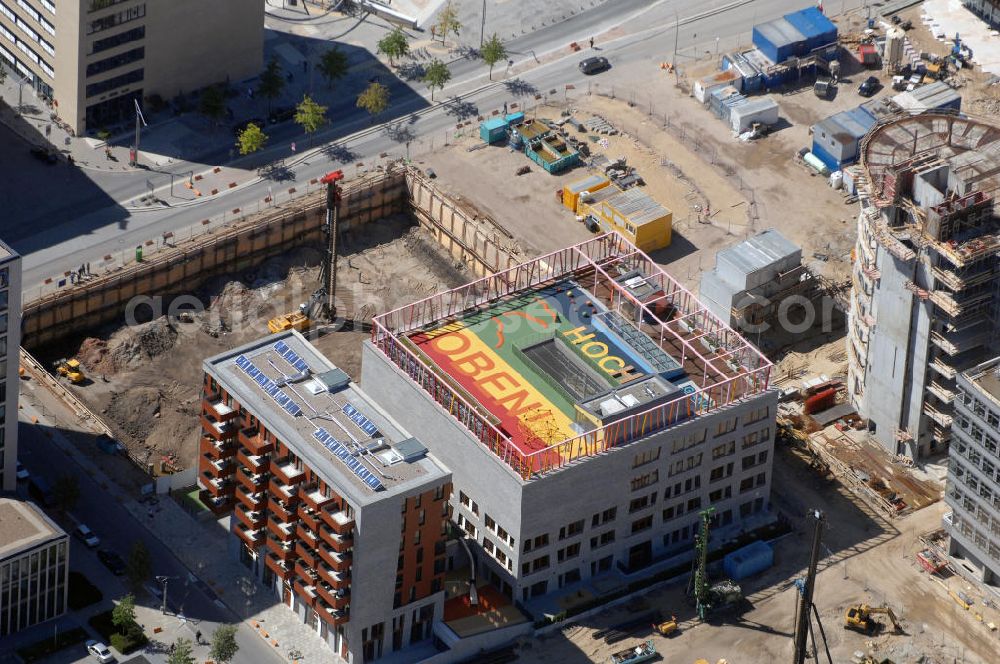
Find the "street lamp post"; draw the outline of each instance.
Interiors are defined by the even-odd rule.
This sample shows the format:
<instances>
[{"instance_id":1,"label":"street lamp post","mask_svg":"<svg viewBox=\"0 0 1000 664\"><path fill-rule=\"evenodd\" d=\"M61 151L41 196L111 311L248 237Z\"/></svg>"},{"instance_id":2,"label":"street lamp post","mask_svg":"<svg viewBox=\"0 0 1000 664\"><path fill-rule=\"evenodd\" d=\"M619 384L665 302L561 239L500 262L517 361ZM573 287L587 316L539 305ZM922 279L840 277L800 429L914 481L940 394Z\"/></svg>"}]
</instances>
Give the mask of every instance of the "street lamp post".
<instances>
[{"instance_id":1,"label":"street lamp post","mask_svg":"<svg viewBox=\"0 0 1000 664\"><path fill-rule=\"evenodd\" d=\"M481 22L481 31L480 48L481 50L484 44L485 32L485 24L486 0L483 0Z\"/></svg>"},{"instance_id":2,"label":"street lamp post","mask_svg":"<svg viewBox=\"0 0 1000 664\"><path fill-rule=\"evenodd\" d=\"M163 576L157 576L156 580L163 585L162 586L161 614L165 614L167 606L167 595L168 583L170 579L175 577Z\"/></svg>"}]
</instances>

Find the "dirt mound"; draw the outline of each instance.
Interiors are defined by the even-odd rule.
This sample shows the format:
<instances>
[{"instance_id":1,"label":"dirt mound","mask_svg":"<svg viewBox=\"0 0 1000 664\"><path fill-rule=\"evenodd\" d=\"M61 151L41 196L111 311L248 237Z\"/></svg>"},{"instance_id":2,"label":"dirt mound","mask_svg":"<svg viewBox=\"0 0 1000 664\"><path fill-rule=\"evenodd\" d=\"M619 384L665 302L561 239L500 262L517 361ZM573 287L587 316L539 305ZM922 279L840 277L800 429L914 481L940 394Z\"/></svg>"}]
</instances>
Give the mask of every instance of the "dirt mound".
<instances>
[{"instance_id":1,"label":"dirt mound","mask_svg":"<svg viewBox=\"0 0 1000 664\"><path fill-rule=\"evenodd\" d=\"M112 374L128 369L135 368L170 351L176 343L177 333L165 316L149 322L133 326L127 326L115 332L108 341L96 338L88 338L83 341L77 355L85 369L95 374Z\"/></svg>"},{"instance_id":2,"label":"dirt mound","mask_svg":"<svg viewBox=\"0 0 1000 664\"><path fill-rule=\"evenodd\" d=\"M163 394L159 389L151 387L134 387L126 392L114 392L105 411L105 415L112 420L117 430L130 438L130 443L144 444L148 436L153 430L160 412L163 399Z\"/></svg>"}]
</instances>

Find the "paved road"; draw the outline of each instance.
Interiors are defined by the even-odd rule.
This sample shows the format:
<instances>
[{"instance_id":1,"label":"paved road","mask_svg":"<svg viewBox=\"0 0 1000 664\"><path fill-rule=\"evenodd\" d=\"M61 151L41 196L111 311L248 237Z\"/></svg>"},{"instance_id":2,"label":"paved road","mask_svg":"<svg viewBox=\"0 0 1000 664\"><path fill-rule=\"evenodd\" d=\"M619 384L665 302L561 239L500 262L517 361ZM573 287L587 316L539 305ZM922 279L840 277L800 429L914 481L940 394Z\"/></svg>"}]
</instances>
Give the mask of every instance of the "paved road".
<instances>
[{"instance_id":1,"label":"paved road","mask_svg":"<svg viewBox=\"0 0 1000 664\"><path fill-rule=\"evenodd\" d=\"M693 7L685 0L627 0L599 5L595 9L510 43L518 69L526 68L537 58L542 61L516 77L530 89L545 91L567 84L583 85L592 82L641 86L655 62L672 59L675 22L680 24L677 44L681 52L713 50L717 38L723 43L748 35L751 25L813 3L807 0L710 0ZM267 196L269 186L277 189L292 184L262 181L188 207L127 213L121 207L101 209L47 229L14 245L25 254L23 284L28 298L43 279L105 255L121 252L167 231L176 231L235 208L250 208ZM416 140L436 138L440 142L456 121L456 111L489 111L517 98L508 84L487 81L481 63L464 61L453 64L455 83L444 91L447 96L460 96L461 104L427 106L425 99L411 96L407 103L393 107L394 115ZM378 127L371 128L365 118L345 119L321 138L332 142L327 155L316 155L291 168L294 182L304 182L336 167L375 158L382 153L403 156L405 142ZM546 46L559 53L568 53L565 44L583 35L598 34L614 25L614 30L599 42L600 53L610 58L615 69L598 77L584 78L576 67L579 55L559 58L543 53ZM842 4L847 11L861 5L861 0L845 0ZM267 153L271 157L286 156L284 144ZM191 167L179 163L174 169L182 173Z\"/></svg>"},{"instance_id":2,"label":"paved road","mask_svg":"<svg viewBox=\"0 0 1000 664\"><path fill-rule=\"evenodd\" d=\"M182 612L190 621L179 630L182 635L193 640L195 630L200 630L206 640L220 622L239 622L235 615L216 604L194 584L189 582L189 570L119 503L119 499L92 479L45 434L64 435L59 431L54 431L41 415L39 425L21 421L19 429L19 459L32 474L43 476L52 483L60 473L71 473L78 478L81 490L79 501L72 511L76 518L92 527L101 540L101 548L109 548L118 552L125 558L135 541L143 541L151 553L153 574L174 577L168 584L168 604L175 611ZM125 589L120 579L113 576L97 561L95 553L74 540L71 546L71 568L80 570L103 590L106 598L124 595ZM280 664L285 662L245 625L241 623L237 638L240 648L234 664ZM60 662L75 661L74 649L60 655ZM36 411L27 402L22 413L25 420ZM146 657L156 662L165 662L165 655L152 653ZM142 602L154 607L157 600L148 596ZM47 395L35 394L33 398L50 399ZM83 657L80 661L93 661Z\"/></svg>"}]
</instances>

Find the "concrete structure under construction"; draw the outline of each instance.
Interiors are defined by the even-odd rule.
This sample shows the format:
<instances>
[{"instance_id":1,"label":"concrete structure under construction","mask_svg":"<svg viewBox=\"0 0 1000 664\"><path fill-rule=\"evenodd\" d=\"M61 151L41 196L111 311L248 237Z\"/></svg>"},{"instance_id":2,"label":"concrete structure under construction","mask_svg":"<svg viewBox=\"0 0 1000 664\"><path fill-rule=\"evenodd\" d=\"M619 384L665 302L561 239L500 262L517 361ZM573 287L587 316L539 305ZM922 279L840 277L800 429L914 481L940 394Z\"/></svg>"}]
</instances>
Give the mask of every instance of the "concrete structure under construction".
<instances>
[{"instance_id":1,"label":"concrete structure under construction","mask_svg":"<svg viewBox=\"0 0 1000 664\"><path fill-rule=\"evenodd\" d=\"M957 375L984 360L997 345L1000 326L1000 230L994 200L1000 180L1000 124L941 111L886 120L875 126L861 144L858 190L860 206L848 339L848 389L852 402L867 419L874 437L891 453L916 458L946 449L951 437Z\"/></svg>"},{"instance_id":2,"label":"concrete structure under construction","mask_svg":"<svg viewBox=\"0 0 1000 664\"><path fill-rule=\"evenodd\" d=\"M953 511L945 516L945 525L950 535L949 554L975 565L981 581L995 585L1000 578L1000 357L983 363L959 375L956 396L954 437L950 448L947 489L945 501Z\"/></svg>"},{"instance_id":3,"label":"concrete structure under construction","mask_svg":"<svg viewBox=\"0 0 1000 664\"><path fill-rule=\"evenodd\" d=\"M4 636L63 615L67 611L69 541L66 533L33 504L10 498L0 498L0 637Z\"/></svg>"},{"instance_id":4,"label":"concrete structure under construction","mask_svg":"<svg viewBox=\"0 0 1000 664\"><path fill-rule=\"evenodd\" d=\"M609 233L374 318L373 340L365 343L362 371L363 388L402 425L418 436L453 474L452 514L475 558L477 573L510 599L525 603L602 575L628 582L691 557L700 511L714 506L715 543L768 522L777 392L769 384L771 363L647 256L617 233Z\"/></svg>"},{"instance_id":5,"label":"concrete structure under construction","mask_svg":"<svg viewBox=\"0 0 1000 664\"><path fill-rule=\"evenodd\" d=\"M400 652L421 643L430 648L433 625L443 616L445 549L451 474L341 371L294 330L266 337L206 360L201 418L202 432L198 477L202 501L216 513L231 511L232 551L258 579L344 658L354 662L368 662L393 654L412 662Z\"/></svg>"},{"instance_id":6,"label":"concrete structure under construction","mask_svg":"<svg viewBox=\"0 0 1000 664\"><path fill-rule=\"evenodd\" d=\"M0 58L42 96L53 101L55 113L78 134L134 118L136 103L154 94L164 99L219 82L249 78L260 72L263 56L264 3L241 0L175 0L165 1L123 0L0 0Z\"/></svg>"},{"instance_id":7,"label":"concrete structure under construction","mask_svg":"<svg viewBox=\"0 0 1000 664\"><path fill-rule=\"evenodd\" d=\"M787 316L791 305L806 306L815 292L816 281L802 262L802 250L776 230L769 229L745 241L716 253L716 266L710 271L702 273L699 298L717 317L736 329L754 333L767 331L783 315Z\"/></svg>"}]
</instances>

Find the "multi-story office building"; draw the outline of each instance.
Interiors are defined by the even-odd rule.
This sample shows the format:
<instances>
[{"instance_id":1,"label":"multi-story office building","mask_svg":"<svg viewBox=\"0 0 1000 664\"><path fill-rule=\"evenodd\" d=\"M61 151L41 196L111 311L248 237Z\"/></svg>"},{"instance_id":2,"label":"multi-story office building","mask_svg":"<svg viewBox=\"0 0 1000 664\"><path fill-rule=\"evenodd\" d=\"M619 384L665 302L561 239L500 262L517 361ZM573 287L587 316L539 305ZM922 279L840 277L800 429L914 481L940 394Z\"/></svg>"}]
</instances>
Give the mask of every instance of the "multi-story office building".
<instances>
[{"instance_id":1,"label":"multi-story office building","mask_svg":"<svg viewBox=\"0 0 1000 664\"><path fill-rule=\"evenodd\" d=\"M1000 328L1000 234L994 196L1000 181L1000 125L942 111L880 121L862 141L860 153L859 218L847 347L849 360L848 389L853 403L867 420L874 437L891 453L915 457L946 450L952 434L952 413L958 374L986 359L997 345Z\"/></svg>"},{"instance_id":2,"label":"multi-story office building","mask_svg":"<svg viewBox=\"0 0 1000 664\"><path fill-rule=\"evenodd\" d=\"M995 583L1000 577L1000 358L995 358L959 375L958 380L955 411L956 425L949 455L948 484L945 501L953 511L945 516L945 525L951 536L949 553L972 563L980 572L982 582Z\"/></svg>"},{"instance_id":3,"label":"multi-story office building","mask_svg":"<svg viewBox=\"0 0 1000 664\"><path fill-rule=\"evenodd\" d=\"M264 3L241 0L179 0L161 1L139 0L0 0L0 57L33 86L38 93L53 100L55 112L78 133L134 117L135 102L156 94L165 99L225 80L237 81L257 74L262 66Z\"/></svg>"},{"instance_id":4,"label":"multi-story office building","mask_svg":"<svg viewBox=\"0 0 1000 664\"><path fill-rule=\"evenodd\" d=\"M994 27L1000 27L1000 0L962 0L964 5L987 22Z\"/></svg>"},{"instance_id":5,"label":"multi-story office building","mask_svg":"<svg viewBox=\"0 0 1000 664\"><path fill-rule=\"evenodd\" d=\"M443 618L445 543L451 477L418 440L409 435L340 370L296 332L292 331L264 338L205 361L199 475L202 501L218 514L233 509L231 527L234 552L275 595L320 634L337 653L355 662L370 661L430 638L433 623Z\"/></svg>"},{"instance_id":6,"label":"multi-story office building","mask_svg":"<svg viewBox=\"0 0 1000 664\"><path fill-rule=\"evenodd\" d=\"M14 491L16 483L17 437L18 431L18 402L19 388L18 379L21 309L21 257L5 244L0 241L0 491Z\"/></svg>"},{"instance_id":7,"label":"multi-story office building","mask_svg":"<svg viewBox=\"0 0 1000 664\"><path fill-rule=\"evenodd\" d=\"M378 403L425 444L453 474L452 515L478 559L476 569L511 599L524 602L574 583L611 572L637 579L692 554L701 511L712 506L718 541L768 520L777 394L769 385L770 362L646 256L614 232L377 317L363 354L362 386Z\"/></svg>"},{"instance_id":8,"label":"multi-story office building","mask_svg":"<svg viewBox=\"0 0 1000 664\"><path fill-rule=\"evenodd\" d=\"M38 508L31 503L9 498L0 498L0 637L57 617L65 613L67 600L69 543L67 535Z\"/></svg>"}]
</instances>

